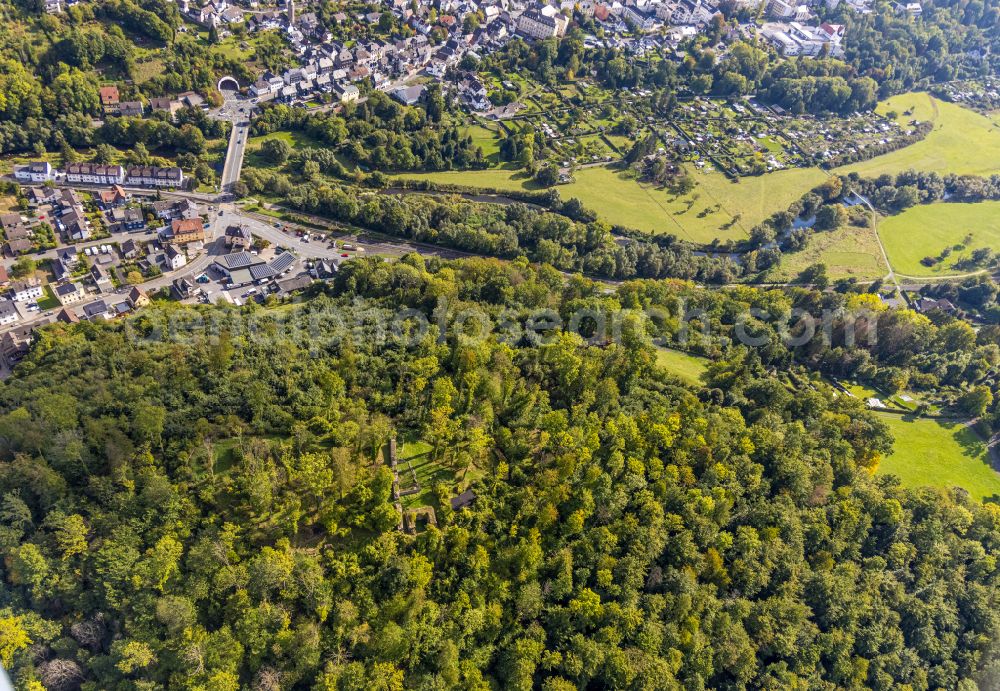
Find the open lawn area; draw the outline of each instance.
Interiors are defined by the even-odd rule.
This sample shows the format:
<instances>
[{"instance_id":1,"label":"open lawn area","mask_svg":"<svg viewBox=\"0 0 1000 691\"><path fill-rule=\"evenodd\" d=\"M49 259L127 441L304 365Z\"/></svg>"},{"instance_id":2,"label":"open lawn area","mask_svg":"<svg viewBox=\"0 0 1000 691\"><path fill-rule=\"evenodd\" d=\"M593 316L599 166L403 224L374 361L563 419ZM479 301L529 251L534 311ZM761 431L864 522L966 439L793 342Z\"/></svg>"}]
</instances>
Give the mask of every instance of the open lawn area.
<instances>
[{"instance_id":1,"label":"open lawn area","mask_svg":"<svg viewBox=\"0 0 1000 691\"><path fill-rule=\"evenodd\" d=\"M974 431L959 423L924 418L913 419L891 414L879 414L880 418L889 426L895 438L894 451L880 462L878 473L897 475L906 487L928 486L943 487L958 486L967 490L974 499L982 499L1000 494L1000 475L989 464L989 456L985 444Z\"/></svg>"},{"instance_id":2,"label":"open lawn area","mask_svg":"<svg viewBox=\"0 0 1000 691\"><path fill-rule=\"evenodd\" d=\"M486 188L494 188L504 190L532 190L538 188L524 170L507 166L482 170L458 171L411 172L395 175L396 179L419 180L429 180L436 183L461 185Z\"/></svg>"},{"instance_id":3,"label":"open lawn area","mask_svg":"<svg viewBox=\"0 0 1000 691\"><path fill-rule=\"evenodd\" d=\"M710 243L713 239L738 241L746 238L750 229L772 213L787 208L793 201L825 179L825 174L817 169L790 169L760 176L745 177L733 183L720 172L692 170L691 174L696 183L694 192L679 198L664 190L638 183L609 168L596 167L577 171L575 183L558 188L563 198L577 197L589 208L598 209L608 221L651 232L672 233L683 239L699 243Z\"/></svg>"},{"instance_id":4,"label":"open lawn area","mask_svg":"<svg viewBox=\"0 0 1000 691\"><path fill-rule=\"evenodd\" d=\"M731 182L720 172L691 171L697 187L691 194L679 197L650 185L640 183L622 172L607 166L596 166L576 171L574 182L556 187L563 199L575 197L610 223L656 233L670 233L688 241L708 244L714 239L739 241L746 238L751 228L775 211L786 209L794 200L827 178L818 168L791 169L760 176L742 178L738 183ZM538 189L523 171L510 168L494 168L480 171L451 171L400 174L398 178L431 180L435 182L502 189ZM734 222L734 214L742 215Z\"/></svg>"},{"instance_id":5,"label":"open lawn area","mask_svg":"<svg viewBox=\"0 0 1000 691\"><path fill-rule=\"evenodd\" d=\"M259 152L265 141L272 139L280 139L285 141L294 149L322 146L320 143L305 133L294 131L278 131L266 135L248 138L245 156L245 166L260 168L268 168L273 167L270 162L264 159ZM222 149L222 155L226 154L226 149ZM228 148L228 139L226 144Z\"/></svg>"},{"instance_id":6,"label":"open lawn area","mask_svg":"<svg viewBox=\"0 0 1000 691\"><path fill-rule=\"evenodd\" d=\"M61 304L55 295L51 286L48 283L44 288L44 296L36 301L40 310L44 311L59 308Z\"/></svg>"},{"instance_id":7,"label":"open lawn area","mask_svg":"<svg viewBox=\"0 0 1000 691\"><path fill-rule=\"evenodd\" d=\"M897 215L881 219L879 223L879 232L894 270L904 276L930 277L972 272L978 269L974 266L962 266L962 262L977 248L1000 249L1000 202L987 201L976 203L953 203L945 202L916 206ZM937 257L947 248L952 249L948 256L929 267L920 262L925 257ZM963 249L954 249L958 245L964 245ZM966 244L966 238L971 235L971 240Z\"/></svg>"},{"instance_id":8,"label":"open lawn area","mask_svg":"<svg viewBox=\"0 0 1000 691\"><path fill-rule=\"evenodd\" d=\"M623 173L608 167L601 166L577 170L573 183L557 188L564 199L576 197L588 208L597 211L600 217L609 222L649 232L672 234L684 240L700 243L708 243L715 238L738 241L747 238L747 231L732 216L714 195L701 188L703 180L714 176L725 182L721 172L708 175L697 173L699 189L686 197L678 197L654 186L636 181Z\"/></svg>"},{"instance_id":9,"label":"open lawn area","mask_svg":"<svg viewBox=\"0 0 1000 691\"><path fill-rule=\"evenodd\" d=\"M871 159L835 169L837 173L857 172L866 177L875 177L884 173L893 174L910 169L928 172L989 175L1000 171L1000 117L990 118L955 104L937 100L928 94L919 92L895 96L879 104L877 110L881 113L896 112L898 121L905 127L912 120L933 120L933 129L923 140L898 150Z\"/></svg>"},{"instance_id":10,"label":"open lawn area","mask_svg":"<svg viewBox=\"0 0 1000 691\"><path fill-rule=\"evenodd\" d=\"M696 356L680 351L668 348L657 348L657 363L685 382L693 384L701 384L701 376L705 373L708 361L704 358Z\"/></svg>"},{"instance_id":11,"label":"open lawn area","mask_svg":"<svg viewBox=\"0 0 1000 691\"><path fill-rule=\"evenodd\" d=\"M831 231L812 231L804 248L798 251L783 253L780 265L768 274L768 280L793 281L803 270L812 265L823 262L827 268L827 275L833 280L852 277L861 281L874 280L887 274L887 269L873 228L846 225Z\"/></svg>"},{"instance_id":12,"label":"open lawn area","mask_svg":"<svg viewBox=\"0 0 1000 691\"><path fill-rule=\"evenodd\" d=\"M482 149L484 157L496 163L499 159L500 141L496 132L481 125L471 125L463 130L462 134L471 136L473 141L473 145Z\"/></svg>"}]
</instances>

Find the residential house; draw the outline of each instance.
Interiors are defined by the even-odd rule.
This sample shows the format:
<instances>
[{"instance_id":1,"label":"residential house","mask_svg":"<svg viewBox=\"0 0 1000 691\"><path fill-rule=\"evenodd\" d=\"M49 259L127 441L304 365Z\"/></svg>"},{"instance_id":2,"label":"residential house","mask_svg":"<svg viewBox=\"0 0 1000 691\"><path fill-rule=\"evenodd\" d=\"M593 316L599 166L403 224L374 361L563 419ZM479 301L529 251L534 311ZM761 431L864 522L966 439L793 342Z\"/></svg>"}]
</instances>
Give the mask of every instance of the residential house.
<instances>
[{"instance_id":1,"label":"residential house","mask_svg":"<svg viewBox=\"0 0 1000 691\"><path fill-rule=\"evenodd\" d=\"M36 207L47 204L53 204L57 202L60 197L60 193L57 188L45 186L33 187L29 188L27 196L28 196L29 204Z\"/></svg>"},{"instance_id":2,"label":"residential house","mask_svg":"<svg viewBox=\"0 0 1000 691\"><path fill-rule=\"evenodd\" d=\"M134 208L114 208L110 214L114 232L138 232L146 229L146 224L145 219L140 209Z\"/></svg>"},{"instance_id":3,"label":"residential house","mask_svg":"<svg viewBox=\"0 0 1000 691\"><path fill-rule=\"evenodd\" d=\"M29 351L35 329L42 324L36 324L19 326L4 333L0 340L0 356L8 366L13 366L22 359ZM47 319L42 323L48 323L51 319Z\"/></svg>"},{"instance_id":4,"label":"residential house","mask_svg":"<svg viewBox=\"0 0 1000 691\"><path fill-rule=\"evenodd\" d=\"M120 103L119 92L116 86L110 85L108 86L103 86L99 88L99 96L102 109L105 115L118 115L120 112Z\"/></svg>"},{"instance_id":5,"label":"residential house","mask_svg":"<svg viewBox=\"0 0 1000 691\"><path fill-rule=\"evenodd\" d=\"M262 78L257 80L254 84L249 87L249 92L252 97L257 98L268 97L273 95L273 91L270 82Z\"/></svg>"},{"instance_id":6,"label":"residential house","mask_svg":"<svg viewBox=\"0 0 1000 691\"><path fill-rule=\"evenodd\" d=\"M128 239L120 245L120 251L123 258L127 260L132 260L138 258L141 254L139 246L134 239Z\"/></svg>"},{"instance_id":7,"label":"residential house","mask_svg":"<svg viewBox=\"0 0 1000 691\"><path fill-rule=\"evenodd\" d=\"M142 289L134 285L130 290L126 299L129 305L132 309L136 309L150 305L150 299Z\"/></svg>"},{"instance_id":8,"label":"residential house","mask_svg":"<svg viewBox=\"0 0 1000 691\"><path fill-rule=\"evenodd\" d=\"M90 269L90 277L100 292L111 292L113 289L113 285L105 269L95 262Z\"/></svg>"},{"instance_id":9,"label":"residential house","mask_svg":"<svg viewBox=\"0 0 1000 691\"><path fill-rule=\"evenodd\" d=\"M80 319L74 311L64 307L56 316L56 320L63 323L70 324L79 323Z\"/></svg>"},{"instance_id":10,"label":"residential house","mask_svg":"<svg viewBox=\"0 0 1000 691\"><path fill-rule=\"evenodd\" d=\"M28 229L22 225L18 225L5 229L5 233L8 239L8 242L16 242L22 240L26 240L31 241L31 234Z\"/></svg>"},{"instance_id":11,"label":"residential house","mask_svg":"<svg viewBox=\"0 0 1000 691\"><path fill-rule=\"evenodd\" d=\"M289 278L278 280L275 282L278 294L284 296L307 288L313 281L312 277L307 273L303 273Z\"/></svg>"},{"instance_id":12,"label":"residential house","mask_svg":"<svg viewBox=\"0 0 1000 691\"><path fill-rule=\"evenodd\" d=\"M452 511L457 511L468 507L476 500L477 496L473 490L467 489L455 497L449 499Z\"/></svg>"},{"instance_id":13,"label":"residential house","mask_svg":"<svg viewBox=\"0 0 1000 691\"><path fill-rule=\"evenodd\" d=\"M124 101L120 103L118 114L124 117L142 117L144 113L144 107L141 101Z\"/></svg>"},{"instance_id":14,"label":"residential house","mask_svg":"<svg viewBox=\"0 0 1000 691\"><path fill-rule=\"evenodd\" d=\"M164 168L153 166L133 166L128 168L126 175L128 184L142 186L164 188L181 186L184 180L183 172L179 167L172 167Z\"/></svg>"},{"instance_id":15,"label":"residential house","mask_svg":"<svg viewBox=\"0 0 1000 691\"><path fill-rule=\"evenodd\" d=\"M187 264L187 259L183 250L174 244L168 244L165 249L163 255L163 264L166 269L172 271L178 270Z\"/></svg>"},{"instance_id":16,"label":"residential house","mask_svg":"<svg viewBox=\"0 0 1000 691\"><path fill-rule=\"evenodd\" d=\"M75 189L67 188L59 188L58 193L59 197L57 202L60 207L65 208L82 206L82 199Z\"/></svg>"},{"instance_id":17,"label":"residential house","mask_svg":"<svg viewBox=\"0 0 1000 691\"><path fill-rule=\"evenodd\" d=\"M21 319L21 315L13 301L9 299L0 300L0 326L5 326L16 322Z\"/></svg>"},{"instance_id":18,"label":"residential house","mask_svg":"<svg viewBox=\"0 0 1000 691\"><path fill-rule=\"evenodd\" d=\"M365 65L361 65L355 67L348 72L348 79L353 82L356 82L371 76L371 71L369 67Z\"/></svg>"},{"instance_id":19,"label":"residential house","mask_svg":"<svg viewBox=\"0 0 1000 691\"><path fill-rule=\"evenodd\" d=\"M199 108L204 104L204 98L195 92L191 91L187 91L178 95L178 99L184 107Z\"/></svg>"},{"instance_id":20,"label":"residential house","mask_svg":"<svg viewBox=\"0 0 1000 691\"><path fill-rule=\"evenodd\" d=\"M344 48L335 56L335 66L338 68L342 68L347 69L353 66L354 62L354 56L352 52L346 48Z\"/></svg>"},{"instance_id":21,"label":"residential house","mask_svg":"<svg viewBox=\"0 0 1000 691\"><path fill-rule=\"evenodd\" d=\"M13 281L10 287L10 291L12 298L15 302L27 302L39 299L43 296L43 289L40 280L34 277L30 277L19 280Z\"/></svg>"},{"instance_id":22,"label":"residential house","mask_svg":"<svg viewBox=\"0 0 1000 691\"><path fill-rule=\"evenodd\" d=\"M957 309L953 302L946 298L941 299L937 299L921 297L915 301L915 306L918 312L922 313L926 313L933 310L939 310L943 312L950 313L957 311Z\"/></svg>"},{"instance_id":23,"label":"residential house","mask_svg":"<svg viewBox=\"0 0 1000 691\"><path fill-rule=\"evenodd\" d=\"M241 249L249 249L253 242L252 234L247 226L241 224L239 225L230 225L225 232L225 243L227 247L238 250Z\"/></svg>"},{"instance_id":24,"label":"residential house","mask_svg":"<svg viewBox=\"0 0 1000 691\"><path fill-rule=\"evenodd\" d=\"M177 219L173 220L171 225L172 237L173 242L180 245L185 245L191 243L204 241L205 235L203 223L199 217L192 219Z\"/></svg>"},{"instance_id":25,"label":"residential house","mask_svg":"<svg viewBox=\"0 0 1000 691\"><path fill-rule=\"evenodd\" d=\"M86 294L82 285L74 282L75 283L65 283L60 285L55 288L55 294L60 303L64 306L76 303L85 299Z\"/></svg>"},{"instance_id":26,"label":"residential house","mask_svg":"<svg viewBox=\"0 0 1000 691\"><path fill-rule=\"evenodd\" d=\"M529 9L522 13L518 19L517 26L517 32L529 38L537 40L563 36L568 26L568 20L560 14L548 15L534 9Z\"/></svg>"},{"instance_id":27,"label":"residential house","mask_svg":"<svg viewBox=\"0 0 1000 691\"><path fill-rule=\"evenodd\" d=\"M166 112L172 118L177 112L183 108L183 104L179 100L168 97L158 97L150 99L150 108L155 112Z\"/></svg>"},{"instance_id":28,"label":"residential house","mask_svg":"<svg viewBox=\"0 0 1000 691\"><path fill-rule=\"evenodd\" d=\"M333 85L332 89L332 93L338 98L341 103L346 103L356 101L360 98L360 91L356 86L349 84L342 84L338 83Z\"/></svg>"},{"instance_id":29,"label":"residential house","mask_svg":"<svg viewBox=\"0 0 1000 691\"><path fill-rule=\"evenodd\" d=\"M19 240L11 240L4 244L5 251L9 256L14 257L29 253L33 248L32 240L24 239Z\"/></svg>"},{"instance_id":30,"label":"residential house","mask_svg":"<svg viewBox=\"0 0 1000 691\"><path fill-rule=\"evenodd\" d=\"M330 278L336 275L338 269L338 265L334 259L321 259L314 262L310 272L313 277L321 280Z\"/></svg>"},{"instance_id":31,"label":"residential house","mask_svg":"<svg viewBox=\"0 0 1000 691\"><path fill-rule=\"evenodd\" d=\"M70 183L76 183L100 185L121 185L125 180L125 172L121 165L107 165L91 163L71 163L65 168L66 181Z\"/></svg>"},{"instance_id":32,"label":"residential house","mask_svg":"<svg viewBox=\"0 0 1000 691\"><path fill-rule=\"evenodd\" d=\"M175 279L171 283L171 291L177 299L184 299L192 297L198 288L193 276L189 275Z\"/></svg>"},{"instance_id":33,"label":"residential house","mask_svg":"<svg viewBox=\"0 0 1000 691\"><path fill-rule=\"evenodd\" d=\"M41 183L54 180L56 176L56 172L49 162L45 161L35 161L27 164L15 167L14 171L15 179L21 182Z\"/></svg>"},{"instance_id":34,"label":"residential house","mask_svg":"<svg viewBox=\"0 0 1000 691\"><path fill-rule=\"evenodd\" d=\"M169 221L179 218L188 219L197 218L201 215L196 204L188 199L176 201L161 201L153 202L150 206L153 212L161 219L165 221Z\"/></svg>"},{"instance_id":35,"label":"residential house","mask_svg":"<svg viewBox=\"0 0 1000 691\"><path fill-rule=\"evenodd\" d=\"M90 226L82 207L78 205L74 205L65 209L56 219L56 226L65 236L72 240L84 240L90 237Z\"/></svg>"},{"instance_id":36,"label":"residential house","mask_svg":"<svg viewBox=\"0 0 1000 691\"><path fill-rule=\"evenodd\" d=\"M110 190L102 190L99 194L98 200L101 207L107 209L123 206L127 203L130 195L118 184L112 186Z\"/></svg>"},{"instance_id":37,"label":"residential house","mask_svg":"<svg viewBox=\"0 0 1000 691\"><path fill-rule=\"evenodd\" d=\"M104 300L98 300L83 306L82 310L84 319L91 321L100 320L106 320L111 318L112 314L107 304Z\"/></svg>"}]
</instances>

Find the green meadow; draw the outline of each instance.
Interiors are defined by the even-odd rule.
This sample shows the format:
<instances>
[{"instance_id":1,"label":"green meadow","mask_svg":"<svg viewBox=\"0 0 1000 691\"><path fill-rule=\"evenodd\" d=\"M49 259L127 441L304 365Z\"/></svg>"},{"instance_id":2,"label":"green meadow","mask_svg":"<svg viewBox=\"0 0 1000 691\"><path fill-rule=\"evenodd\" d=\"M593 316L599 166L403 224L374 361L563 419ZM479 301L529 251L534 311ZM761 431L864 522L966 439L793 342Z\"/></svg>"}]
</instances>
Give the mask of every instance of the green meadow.
<instances>
[{"instance_id":1,"label":"green meadow","mask_svg":"<svg viewBox=\"0 0 1000 691\"><path fill-rule=\"evenodd\" d=\"M956 203L944 202L913 207L897 215L880 219L879 232L894 270L902 275L922 277L930 277L975 271L976 267L963 267L960 263L976 249L983 248L1000 249L1000 202L987 201L975 203ZM952 250L947 257L929 267L920 262L925 256L938 257L945 248Z\"/></svg>"},{"instance_id":2,"label":"green meadow","mask_svg":"<svg viewBox=\"0 0 1000 691\"><path fill-rule=\"evenodd\" d=\"M690 194L678 197L663 189L639 182L627 174L608 166L597 166L576 170L573 183L556 187L563 199L576 197L587 207L598 211L602 219L610 223L655 233L669 233L696 243L709 243L713 240L742 240L748 236L749 229L774 212L785 208L804 193L824 180L827 175L815 168L786 170L732 182L719 172L691 171L697 187ZM538 189L521 169L495 168L480 171L451 171L400 174L398 178L431 180L435 182L512 190Z\"/></svg>"},{"instance_id":3,"label":"green meadow","mask_svg":"<svg viewBox=\"0 0 1000 691\"><path fill-rule=\"evenodd\" d=\"M827 268L827 274L831 279L854 278L860 281L873 280L886 275L888 271L878 243L875 228L846 225L831 231L811 232L805 247L798 251L784 253L779 266L769 275L769 279L787 281L794 280L806 267L822 262Z\"/></svg>"},{"instance_id":4,"label":"green meadow","mask_svg":"<svg viewBox=\"0 0 1000 691\"><path fill-rule=\"evenodd\" d=\"M708 362L705 358L696 356L680 351L668 348L658 348L656 354L657 364L687 383L700 384L702 376L706 371Z\"/></svg>"},{"instance_id":5,"label":"green meadow","mask_svg":"<svg viewBox=\"0 0 1000 691\"><path fill-rule=\"evenodd\" d=\"M908 487L932 486L944 488L958 486L968 491L973 498L980 499L1000 495L1000 475L990 466L988 450L980 437L972 430L961 423L925 418L912 419L890 414L879 414L880 418L888 424L895 438L894 451L880 462L878 472L882 474L894 474Z\"/></svg>"}]
</instances>

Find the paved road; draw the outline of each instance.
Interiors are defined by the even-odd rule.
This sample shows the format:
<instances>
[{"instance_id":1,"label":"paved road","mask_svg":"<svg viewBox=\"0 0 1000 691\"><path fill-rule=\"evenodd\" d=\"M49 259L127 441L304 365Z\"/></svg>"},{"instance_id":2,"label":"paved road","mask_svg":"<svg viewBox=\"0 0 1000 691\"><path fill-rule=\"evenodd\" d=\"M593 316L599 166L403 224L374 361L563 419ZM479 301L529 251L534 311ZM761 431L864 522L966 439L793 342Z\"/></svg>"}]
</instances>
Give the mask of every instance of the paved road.
<instances>
[{"instance_id":1,"label":"paved road","mask_svg":"<svg viewBox=\"0 0 1000 691\"><path fill-rule=\"evenodd\" d=\"M251 112L256 105L249 99L245 98L235 91L225 90L223 94L224 101L222 105L209 113L209 117L216 119L229 121L233 124L220 183L220 193L224 198L232 194L233 185L239 180L246 146L248 142Z\"/></svg>"},{"instance_id":2,"label":"paved road","mask_svg":"<svg viewBox=\"0 0 1000 691\"><path fill-rule=\"evenodd\" d=\"M239 180L246 146L249 136L250 124L249 119L241 119L234 122L231 134L220 185L222 195L228 195L233 193L233 185Z\"/></svg>"}]
</instances>

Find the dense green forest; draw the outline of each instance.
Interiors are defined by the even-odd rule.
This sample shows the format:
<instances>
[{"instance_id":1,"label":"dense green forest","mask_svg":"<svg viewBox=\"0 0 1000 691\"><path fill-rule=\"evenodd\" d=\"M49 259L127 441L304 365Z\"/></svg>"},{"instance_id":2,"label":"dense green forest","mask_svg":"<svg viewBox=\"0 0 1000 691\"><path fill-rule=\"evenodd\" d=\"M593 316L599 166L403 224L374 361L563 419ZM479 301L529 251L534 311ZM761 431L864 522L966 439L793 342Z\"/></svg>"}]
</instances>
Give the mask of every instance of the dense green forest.
<instances>
[{"instance_id":1,"label":"dense green forest","mask_svg":"<svg viewBox=\"0 0 1000 691\"><path fill-rule=\"evenodd\" d=\"M657 365L649 336L678 333L681 301L696 289L674 282L632 282L615 290L520 260L444 262L409 256L393 264L370 258L347 263L329 289L299 304L244 309L164 305L112 324L51 325L0 394L0 552L0 659L24 689L384 689L506 688L779 689L995 687L1000 508L970 501L961 491L903 490L894 479L870 474L893 442L885 426L857 402L814 386L793 394L770 376L768 363L790 362L780 344L752 351L719 340L704 390L688 389ZM437 524L410 535L397 529L390 472L378 459L384 442L393 437L422 439L439 462L475 475L473 504L452 512L449 487L437 487ZM544 310L566 317L584 308L621 315L621 338L593 343L557 329L509 338L474 336L448 322L469 310L513 323ZM747 289L716 293L710 312L729 331L735 310L774 306L778 294ZM431 329L405 342L380 337L375 325L403 307L429 318ZM663 319L647 326L621 309L657 309Z\"/></svg>"}]
</instances>

